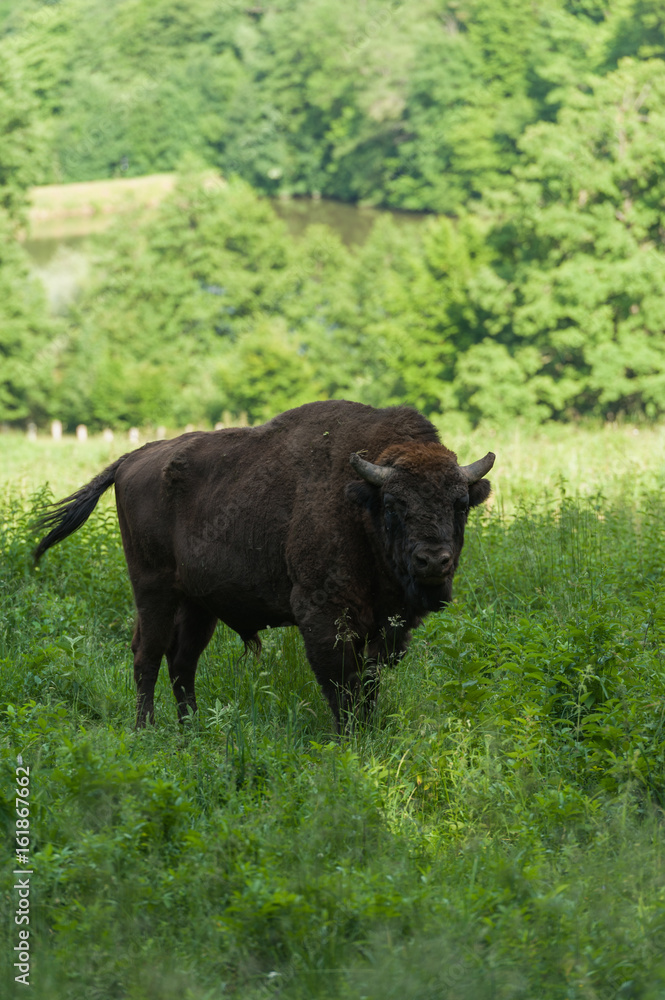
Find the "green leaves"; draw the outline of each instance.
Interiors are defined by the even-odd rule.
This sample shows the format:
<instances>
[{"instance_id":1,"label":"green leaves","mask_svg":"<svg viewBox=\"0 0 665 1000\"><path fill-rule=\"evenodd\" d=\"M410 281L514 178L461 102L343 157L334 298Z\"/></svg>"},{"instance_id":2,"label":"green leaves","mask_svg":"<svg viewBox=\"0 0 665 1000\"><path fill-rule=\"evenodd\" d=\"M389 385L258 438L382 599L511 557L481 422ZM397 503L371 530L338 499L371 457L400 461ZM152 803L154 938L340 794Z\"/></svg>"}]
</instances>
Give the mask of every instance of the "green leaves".
<instances>
[{"instance_id":1,"label":"green leaves","mask_svg":"<svg viewBox=\"0 0 665 1000\"><path fill-rule=\"evenodd\" d=\"M16 240L16 225L4 208L0 207L0 421L43 420L49 410L50 368L53 353L48 337L55 332L56 324L48 318L44 291L37 279L30 274L27 257L23 249ZM15 205L14 196L8 193L7 198L10 207ZM0 201L5 190L0 186Z\"/></svg>"},{"instance_id":2,"label":"green leaves","mask_svg":"<svg viewBox=\"0 0 665 1000\"><path fill-rule=\"evenodd\" d=\"M505 192L488 195L476 211L482 219L492 256L490 266L478 267L467 279L466 298L473 307L469 340L477 342L459 359L456 372L462 407L473 406L478 417L485 403L501 420L519 412L539 420L549 415L640 413L655 416L663 412L662 377L665 361L661 334L663 318L661 290L665 276L665 258L661 222L665 160L663 101L665 94L665 71L661 61L625 62L607 77L587 77L584 88L569 87L555 123L542 121L525 129L519 143L523 158L513 168L513 183ZM491 337L477 343L480 322ZM493 398L492 384L501 385L500 399Z\"/></svg>"},{"instance_id":3,"label":"green leaves","mask_svg":"<svg viewBox=\"0 0 665 1000\"><path fill-rule=\"evenodd\" d=\"M47 157L44 129L38 120L38 103L31 96L27 87L20 62L3 50L0 54L0 210L15 220L21 220L27 201L27 187L43 176Z\"/></svg>"},{"instance_id":4,"label":"green leaves","mask_svg":"<svg viewBox=\"0 0 665 1000\"><path fill-rule=\"evenodd\" d=\"M72 0L66 4L27 5L5 16L0 79L0 207L19 220L30 182L133 175L180 166L180 191L145 222L114 232L64 330L49 322L16 248L5 252L2 269L5 381L0 389L0 417L14 421L64 416L70 426L216 422L224 411L258 420L302 398L347 395L378 405L407 402L428 414L462 413L468 422L629 417L656 419L665 412L664 282L665 108L662 14L654 0L547 0L539 5L477 1L350 6L342 19L330 0L262 8L209 1L105 4L95 0ZM268 204L246 187L204 170L208 163L270 195L312 194L443 213L416 232L382 222L363 247L352 253L327 231L311 229L301 241L290 240Z\"/></svg>"}]
</instances>

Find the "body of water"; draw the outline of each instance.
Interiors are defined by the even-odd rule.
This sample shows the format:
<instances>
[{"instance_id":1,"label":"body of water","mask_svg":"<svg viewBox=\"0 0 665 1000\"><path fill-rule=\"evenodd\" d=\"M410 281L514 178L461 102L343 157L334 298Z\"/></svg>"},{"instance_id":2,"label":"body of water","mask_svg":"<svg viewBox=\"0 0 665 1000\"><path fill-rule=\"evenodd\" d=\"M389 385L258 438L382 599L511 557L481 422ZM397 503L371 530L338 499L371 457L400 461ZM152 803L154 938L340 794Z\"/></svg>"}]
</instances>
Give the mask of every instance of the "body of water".
<instances>
[{"instance_id":1,"label":"body of water","mask_svg":"<svg viewBox=\"0 0 665 1000\"><path fill-rule=\"evenodd\" d=\"M90 258L93 248L103 237L104 231L121 213L81 217L64 217L58 220L51 219L44 222L33 222L30 233L24 244L33 264L33 269L44 285L52 311L57 314L65 311L88 274ZM362 245L367 239L375 222L382 216L389 215L397 224L409 227L422 224L426 215L351 205L324 199L299 198L295 199L276 199L272 202L277 215L283 220L294 237L301 237L310 225L321 224L328 226L339 235L347 246ZM123 216L131 216L132 212L123 212Z\"/></svg>"},{"instance_id":2,"label":"body of water","mask_svg":"<svg viewBox=\"0 0 665 1000\"><path fill-rule=\"evenodd\" d=\"M328 226L338 234L347 246L360 245L366 241L374 224L380 217L388 215L399 225L411 227L420 225L429 215L354 205L325 199L296 198L290 199L273 199L272 203L276 213L285 223L293 236L301 237L310 225L321 224ZM87 217L64 217L60 219L34 222L24 245L36 266L43 267L49 264L62 248L85 253L91 237L98 238L118 217L119 213L102 215L93 215ZM123 212L124 217L133 213Z\"/></svg>"},{"instance_id":3,"label":"body of water","mask_svg":"<svg viewBox=\"0 0 665 1000\"><path fill-rule=\"evenodd\" d=\"M285 222L292 235L297 237L303 235L308 227L314 224L325 224L340 235L342 240L347 246L362 245L367 239L375 222L383 216L389 215L398 225L409 226L420 225L428 216L421 213L401 212L393 210L354 205L325 199L297 198L284 200L276 199L272 202L276 212Z\"/></svg>"}]
</instances>

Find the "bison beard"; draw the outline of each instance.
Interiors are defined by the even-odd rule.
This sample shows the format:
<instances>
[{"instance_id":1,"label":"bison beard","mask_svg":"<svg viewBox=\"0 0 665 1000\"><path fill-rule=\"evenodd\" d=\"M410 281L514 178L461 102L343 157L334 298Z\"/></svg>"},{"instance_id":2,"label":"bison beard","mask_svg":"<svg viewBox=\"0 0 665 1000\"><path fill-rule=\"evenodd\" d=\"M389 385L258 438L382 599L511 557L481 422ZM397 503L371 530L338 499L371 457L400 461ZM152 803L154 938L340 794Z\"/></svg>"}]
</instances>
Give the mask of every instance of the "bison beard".
<instances>
[{"instance_id":1,"label":"bison beard","mask_svg":"<svg viewBox=\"0 0 665 1000\"><path fill-rule=\"evenodd\" d=\"M114 484L122 540L137 609L137 622L132 645L137 696L137 727L154 720L154 689L162 658L166 657L180 720L196 709L195 676L198 661L220 619L237 632L249 647L259 648L259 629L295 624L303 635L308 659L333 712L338 731L346 712L365 713L376 697L381 666L404 655L413 626L451 600L453 577L460 558L468 510L488 498L491 486L484 477L495 461L492 453L469 466L459 467L455 454L442 445L431 422L406 407L379 409L348 401L312 402L278 416L262 426L185 434L173 440L153 442L118 459L91 482L44 512L36 526L51 529L35 550L35 559L84 524L103 492Z\"/></svg>"}]
</instances>

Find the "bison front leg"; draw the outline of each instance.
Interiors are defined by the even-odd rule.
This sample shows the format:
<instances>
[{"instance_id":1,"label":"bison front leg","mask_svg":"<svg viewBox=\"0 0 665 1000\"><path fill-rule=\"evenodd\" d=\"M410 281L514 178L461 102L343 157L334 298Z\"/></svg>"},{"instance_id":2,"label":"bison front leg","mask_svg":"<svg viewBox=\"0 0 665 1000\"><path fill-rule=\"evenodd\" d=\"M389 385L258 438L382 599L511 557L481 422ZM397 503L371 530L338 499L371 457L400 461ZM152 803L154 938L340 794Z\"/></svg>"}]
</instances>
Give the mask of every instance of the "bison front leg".
<instances>
[{"instance_id":1,"label":"bison front leg","mask_svg":"<svg viewBox=\"0 0 665 1000\"><path fill-rule=\"evenodd\" d=\"M303 622L299 627L304 639L308 660L333 713L337 732L341 733L352 721L365 719L375 705L378 694L379 680L379 669L377 664L367 660L365 656L365 643L348 622L342 622L341 631L332 631L330 617Z\"/></svg>"},{"instance_id":2,"label":"bison front leg","mask_svg":"<svg viewBox=\"0 0 665 1000\"><path fill-rule=\"evenodd\" d=\"M294 585L289 598L294 619L303 637L309 662L332 711L339 734L351 720L366 718L374 705L378 694L379 672L378 664L367 657L367 636L374 628L374 620L369 603L364 614L362 605L350 607L344 604L344 598L331 594L332 586L323 586L319 589L299 583ZM338 592L346 580L339 570L335 576L331 570L329 577Z\"/></svg>"}]
</instances>

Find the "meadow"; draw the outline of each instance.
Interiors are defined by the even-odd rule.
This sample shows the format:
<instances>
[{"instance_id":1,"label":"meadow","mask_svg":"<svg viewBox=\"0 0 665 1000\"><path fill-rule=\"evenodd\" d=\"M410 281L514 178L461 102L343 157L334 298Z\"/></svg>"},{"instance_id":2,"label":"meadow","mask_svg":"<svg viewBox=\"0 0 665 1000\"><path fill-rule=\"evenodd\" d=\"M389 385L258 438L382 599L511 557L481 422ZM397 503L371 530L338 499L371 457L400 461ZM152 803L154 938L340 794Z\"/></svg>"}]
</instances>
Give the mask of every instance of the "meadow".
<instances>
[{"instance_id":1,"label":"meadow","mask_svg":"<svg viewBox=\"0 0 665 1000\"><path fill-rule=\"evenodd\" d=\"M443 429L443 440L468 462L490 448L497 453L492 504L471 515L452 606L426 619L401 665L384 675L378 711L370 723L338 741L295 629L268 630L260 660L244 655L240 639L220 626L198 669L199 718L179 728L166 672L159 677L155 727L135 733L131 662L132 604L112 498L105 497L85 527L30 568L34 507L69 492L126 449L124 441L27 440L14 432L0 436L4 481L0 498L0 734L3 846L0 960L3 982L14 985L16 755L30 768L31 992L35 998L211 999L220 997L363 1000L599 1000L665 997L665 690L665 572L665 427L615 425Z\"/></svg>"}]
</instances>

